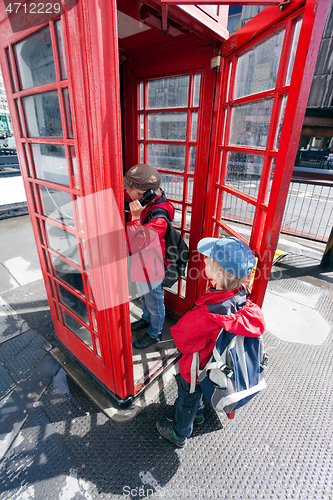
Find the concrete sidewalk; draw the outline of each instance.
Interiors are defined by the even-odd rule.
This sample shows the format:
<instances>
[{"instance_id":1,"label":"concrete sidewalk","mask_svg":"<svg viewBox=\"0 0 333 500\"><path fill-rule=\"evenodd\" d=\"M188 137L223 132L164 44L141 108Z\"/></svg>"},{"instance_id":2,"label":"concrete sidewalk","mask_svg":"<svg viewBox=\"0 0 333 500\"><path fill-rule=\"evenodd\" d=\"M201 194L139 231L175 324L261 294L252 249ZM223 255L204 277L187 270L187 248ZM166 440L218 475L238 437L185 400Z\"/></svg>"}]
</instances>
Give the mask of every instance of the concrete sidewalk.
<instances>
[{"instance_id":1,"label":"concrete sidewalk","mask_svg":"<svg viewBox=\"0 0 333 500\"><path fill-rule=\"evenodd\" d=\"M160 385L157 398L131 420L120 423L110 419L73 383L49 353L56 342L28 215L0 221L0 479L0 500L57 499L61 500L135 498L187 498L194 499L219 498L227 500L272 499L331 500L333 496L332 436L333 324L333 272L322 273L318 265L324 245L308 245L292 239L280 241L279 248L289 252L273 269L263 308L267 324L264 340L269 356L266 390L237 413L234 421L218 415L208 406L205 410L205 423L200 427L196 427L187 447L180 451L159 436L155 428L155 421L165 415L171 418L177 391L176 377L171 375L168 384Z\"/></svg>"}]
</instances>

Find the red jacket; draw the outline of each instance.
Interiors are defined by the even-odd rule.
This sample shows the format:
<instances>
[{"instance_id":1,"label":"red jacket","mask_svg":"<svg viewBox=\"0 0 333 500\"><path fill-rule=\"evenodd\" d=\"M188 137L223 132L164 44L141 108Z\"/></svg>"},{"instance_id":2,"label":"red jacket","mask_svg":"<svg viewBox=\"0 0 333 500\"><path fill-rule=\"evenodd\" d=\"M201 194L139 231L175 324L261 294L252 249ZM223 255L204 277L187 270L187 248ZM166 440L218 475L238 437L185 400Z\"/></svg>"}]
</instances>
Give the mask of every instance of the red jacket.
<instances>
[{"instance_id":1,"label":"red jacket","mask_svg":"<svg viewBox=\"0 0 333 500\"><path fill-rule=\"evenodd\" d=\"M165 237L168 226L167 222L164 218L158 217L143 225L143 223L148 213L152 210L157 201L161 200L164 194L162 194L146 205L139 219L127 222L126 233L128 246L131 256L130 275L131 281L152 282L163 279L164 275L164 263L168 263L165 258ZM166 209L171 222L174 218L174 207L169 201L165 200L158 204L156 207ZM125 201L132 201L125 190Z\"/></svg>"},{"instance_id":2,"label":"red jacket","mask_svg":"<svg viewBox=\"0 0 333 500\"><path fill-rule=\"evenodd\" d=\"M246 297L245 293L240 294L239 304L236 309L231 307L232 313L225 315L227 300L235 296L241 291L242 287L236 289L227 291L218 291L211 289L195 302L191 311L187 313L170 329L177 348L182 354L179 363L179 371L183 378L189 383L191 382L190 367L191 369L192 354L199 351L200 369L204 367L211 355L214 347L217 336L222 327L226 330L232 333L243 336L252 337L257 337L262 335L266 328L262 311L252 300L250 296Z\"/></svg>"}]
</instances>

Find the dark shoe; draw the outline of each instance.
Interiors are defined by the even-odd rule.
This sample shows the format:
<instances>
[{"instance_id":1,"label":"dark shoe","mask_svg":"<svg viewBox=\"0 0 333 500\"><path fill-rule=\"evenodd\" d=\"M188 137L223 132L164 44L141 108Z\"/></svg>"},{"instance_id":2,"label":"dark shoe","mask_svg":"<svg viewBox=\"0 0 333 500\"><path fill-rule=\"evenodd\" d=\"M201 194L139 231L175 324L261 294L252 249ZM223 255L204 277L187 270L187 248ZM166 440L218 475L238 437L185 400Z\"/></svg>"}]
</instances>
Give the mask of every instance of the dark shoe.
<instances>
[{"instance_id":1,"label":"dark shoe","mask_svg":"<svg viewBox=\"0 0 333 500\"><path fill-rule=\"evenodd\" d=\"M132 323L131 324L131 331L133 332L141 330L149 327L150 323L144 320L145 319L141 319Z\"/></svg>"},{"instance_id":2,"label":"dark shoe","mask_svg":"<svg viewBox=\"0 0 333 500\"><path fill-rule=\"evenodd\" d=\"M197 425L202 425L204 422L204 418L203 414L200 414L195 416L194 423Z\"/></svg>"},{"instance_id":3,"label":"dark shoe","mask_svg":"<svg viewBox=\"0 0 333 500\"><path fill-rule=\"evenodd\" d=\"M138 349L144 349L149 347L154 344L159 342L161 338L159 335L157 338L152 338L147 332L145 335L134 342L134 347Z\"/></svg>"},{"instance_id":4,"label":"dark shoe","mask_svg":"<svg viewBox=\"0 0 333 500\"><path fill-rule=\"evenodd\" d=\"M159 433L165 438L177 446L181 448L185 447L187 440L186 438L181 438L177 437L172 427L172 423L171 419L163 418L156 423L156 426Z\"/></svg>"}]
</instances>

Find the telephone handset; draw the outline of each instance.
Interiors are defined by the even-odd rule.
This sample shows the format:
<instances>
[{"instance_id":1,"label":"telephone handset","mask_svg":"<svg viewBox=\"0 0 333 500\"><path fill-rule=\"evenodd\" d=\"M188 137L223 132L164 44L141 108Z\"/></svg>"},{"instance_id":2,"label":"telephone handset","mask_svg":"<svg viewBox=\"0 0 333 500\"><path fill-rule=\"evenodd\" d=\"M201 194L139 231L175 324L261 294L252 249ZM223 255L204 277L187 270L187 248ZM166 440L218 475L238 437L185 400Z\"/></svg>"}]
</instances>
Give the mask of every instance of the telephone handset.
<instances>
[{"instance_id":1,"label":"telephone handset","mask_svg":"<svg viewBox=\"0 0 333 500\"><path fill-rule=\"evenodd\" d=\"M139 200L142 207L146 206L149 203L155 199L157 195L156 194L151 188L144 193L142 200ZM125 201L125 212L130 212L129 203L128 201Z\"/></svg>"},{"instance_id":2,"label":"telephone handset","mask_svg":"<svg viewBox=\"0 0 333 500\"><path fill-rule=\"evenodd\" d=\"M145 206L149 203L156 198L157 195L156 194L152 189L148 189L144 194L142 199L140 200L139 200L141 205L144 207Z\"/></svg>"}]
</instances>

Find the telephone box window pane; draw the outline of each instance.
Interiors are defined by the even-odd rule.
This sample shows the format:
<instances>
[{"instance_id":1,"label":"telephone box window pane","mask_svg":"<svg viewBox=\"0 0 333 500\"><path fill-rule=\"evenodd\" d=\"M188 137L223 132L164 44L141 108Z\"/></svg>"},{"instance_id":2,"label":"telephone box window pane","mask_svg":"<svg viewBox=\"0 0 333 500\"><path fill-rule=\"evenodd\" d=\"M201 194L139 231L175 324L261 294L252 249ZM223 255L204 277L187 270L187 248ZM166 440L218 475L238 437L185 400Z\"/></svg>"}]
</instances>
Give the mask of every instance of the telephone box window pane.
<instances>
[{"instance_id":1,"label":"telephone box window pane","mask_svg":"<svg viewBox=\"0 0 333 500\"><path fill-rule=\"evenodd\" d=\"M293 38L292 47L290 55L290 57L286 79L286 85L290 85L291 78L293 70L296 53L302 23L302 19L301 19L296 22Z\"/></svg>"},{"instance_id":2,"label":"telephone box window pane","mask_svg":"<svg viewBox=\"0 0 333 500\"><path fill-rule=\"evenodd\" d=\"M62 191L56 189L52 187L43 186L39 186L42 201L43 213L44 215L60 222L66 225L75 227L73 212L71 197L69 193Z\"/></svg>"},{"instance_id":3,"label":"telephone box window pane","mask_svg":"<svg viewBox=\"0 0 333 500\"><path fill-rule=\"evenodd\" d=\"M144 108L144 87L143 82L140 82L139 85L139 110L145 109Z\"/></svg>"},{"instance_id":4,"label":"telephone box window pane","mask_svg":"<svg viewBox=\"0 0 333 500\"><path fill-rule=\"evenodd\" d=\"M148 144L148 163L158 169L171 170L180 172L184 172L185 168L185 146L180 145L164 144Z\"/></svg>"},{"instance_id":5,"label":"telephone box window pane","mask_svg":"<svg viewBox=\"0 0 333 500\"><path fill-rule=\"evenodd\" d=\"M49 246L52 249L65 257L69 258L80 264L80 258L79 251L77 243L76 236L70 233L64 229L47 223L45 225Z\"/></svg>"},{"instance_id":6,"label":"telephone box window pane","mask_svg":"<svg viewBox=\"0 0 333 500\"><path fill-rule=\"evenodd\" d=\"M19 105L18 99L15 99L14 101L16 109L16 111L18 118L20 130L20 136L23 137L24 137L23 126L23 122L22 118L21 109Z\"/></svg>"},{"instance_id":7,"label":"telephone box window pane","mask_svg":"<svg viewBox=\"0 0 333 500\"><path fill-rule=\"evenodd\" d=\"M197 133L198 115L198 112L192 112L192 120L191 137L191 142L195 142L196 141Z\"/></svg>"},{"instance_id":8,"label":"telephone box window pane","mask_svg":"<svg viewBox=\"0 0 333 500\"><path fill-rule=\"evenodd\" d=\"M287 101L287 96L284 96L282 99L280 112L279 117L279 119L276 133L276 137L274 143L274 149L278 149L279 147L279 145L281 134L284 118Z\"/></svg>"},{"instance_id":9,"label":"telephone box window pane","mask_svg":"<svg viewBox=\"0 0 333 500\"><path fill-rule=\"evenodd\" d=\"M166 174L161 174L161 183L162 187L165 192L167 198L172 198L178 200L183 200L183 195L184 181L183 177L174 175Z\"/></svg>"},{"instance_id":10,"label":"telephone box window pane","mask_svg":"<svg viewBox=\"0 0 333 500\"><path fill-rule=\"evenodd\" d=\"M180 76L148 81L147 85L148 93L148 104L147 109L179 108L188 106L189 82L189 74Z\"/></svg>"},{"instance_id":11,"label":"telephone box window pane","mask_svg":"<svg viewBox=\"0 0 333 500\"><path fill-rule=\"evenodd\" d=\"M74 187L78 188L79 186L78 171L76 154L75 147L73 146L69 146L69 151L71 163L71 167L72 177L73 187Z\"/></svg>"},{"instance_id":12,"label":"telephone box window pane","mask_svg":"<svg viewBox=\"0 0 333 500\"><path fill-rule=\"evenodd\" d=\"M65 153L65 149L63 145L45 144L32 144L32 154L36 172L36 178L67 186L69 186L69 182L67 161Z\"/></svg>"},{"instance_id":13,"label":"telephone box window pane","mask_svg":"<svg viewBox=\"0 0 333 500\"><path fill-rule=\"evenodd\" d=\"M72 119L70 103L69 90L70 89L66 88L64 89L63 90L63 95L64 103L66 118L67 130L68 138L74 138L73 134Z\"/></svg>"},{"instance_id":14,"label":"telephone box window pane","mask_svg":"<svg viewBox=\"0 0 333 500\"><path fill-rule=\"evenodd\" d=\"M51 256L52 264L54 273L56 277L68 285L69 285L83 294L84 294L84 288L83 283L82 276L81 272L69 264L58 258L52 255Z\"/></svg>"},{"instance_id":15,"label":"telephone box window pane","mask_svg":"<svg viewBox=\"0 0 333 500\"><path fill-rule=\"evenodd\" d=\"M16 93L17 91L16 85L15 82L13 70L10 56L10 52L8 48L6 50L6 54L8 66L9 68L11 81L13 93Z\"/></svg>"},{"instance_id":16,"label":"telephone box window pane","mask_svg":"<svg viewBox=\"0 0 333 500\"><path fill-rule=\"evenodd\" d=\"M200 88L201 78L201 74L196 74L194 75L193 84L193 100L192 104L194 108L195 107L199 106Z\"/></svg>"},{"instance_id":17,"label":"telephone box window pane","mask_svg":"<svg viewBox=\"0 0 333 500\"><path fill-rule=\"evenodd\" d=\"M173 203L175 210L175 216L173 221L173 225L175 226L182 227L182 213L183 213L182 209L182 205L177 203Z\"/></svg>"},{"instance_id":18,"label":"telephone box window pane","mask_svg":"<svg viewBox=\"0 0 333 500\"><path fill-rule=\"evenodd\" d=\"M258 193L264 158L263 156L253 154L237 152L229 152L227 156L227 172L225 184L255 198L257 197Z\"/></svg>"},{"instance_id":19,"label":"telephone box window pane","mask_svg":"<svg viewBox=\"0 0 333 500\"><path fill-rule=\"evenodd\" d=\"M248 224L252 224L253 222L255 211L255 207L252 205L229 193L225 192L223 198L223 204L222 208L221 219Z\"/></svg>"},{"instance_id":20,"label":"telephone box window pane","mask_svg":"<svg viewBox=\"0 0 333 500\"><path fill-rule=\"evenodd\" d=\"M186 198L187 203L192 203L193 199L193 195L194 179L192 178L188 178L187 198L187 200Z\"/></svg>"},{"instance_id":21,"label":"telephone box window pane","mask_svg":"<svg viewBox=\"0 0 333 500\"><path fill-rule=\"evenodd\" d=\"M63 138L60 109L57 90L43 93L25 97L22 98L22 104L26 121L28 137L54 137Z\"/></svg>"},{"instance_id":22,"label":"telephone box window pane","mask_svg":"<svg viewBox=\"0 0 333 500\"><path fill-rule=\"evenodd\" d=\"M67 72L65 54L63 36L62 31L61 20L59 20L55 22L55 31L57 42L59 57L60 68L61 80L63 80L67 79Z\"/></svg>"},{"instance_id":23,"label":"telephone box window pane","mask_svg":"<svg viewBox=\"0 0 333 500\"><path fill-rule=\"evenodd\" d=\"M52 44L49 26L46 27L26 38L22 41L14 45L13 48L18 68L18 72L21 90L23 90L54 82L56 81L56 76Z\"/></svg>"},{"instance_id":24,"label":"telephone box window pane","mask_svg":"<svg viewBox=\"0 0 333 500\"><path fill-rule=\"evenodd\" d=\"M261 44L239 57L236 71L235 82L234 99L275 88L276 80L279 66L280 58L285 32L281 31L276 35L270 38Z\"/></svg>"},{"instance_id":25,"label":"telephone box window pane","mask_svg":"<svg viewBox=\"0 0 333 500\"><path fill-rule=\"evenodd\" d=\"M144 163L144 146L141 142L140 147L140 163Z\"/></svg>"},{"instance_id":26,"label":"telephone box window pane","mask_svg":"<svg viewBox=\"0 0 333 500\"><path fill-rule=\"evenodd\" d=\"M148 115L148 139L155 140L184 141L186 140L187 116L187 112L175 112L173 113L153 113Z\"/></svg>"},{"instance_id":27,"label":"telephone box window pane","mask_svg":"<svg viewBox=\"0 0 333 500\"><path fill-rule=\"evenodd\" d=\"M269 99L240 106L233 108L231 114L231 128L229 144L238 145L242 145L258 147L266 147L269 126L273 103L273 99Z\"/></svg>"},{"instance_id":28,"label":"telephone box window pane","mask_svg":"<svg viewBox=\"0 0 333 500\"><path fill-rule=\"evenodd\" d=\"M64 310L62 309L63 320L66 327L70 330L86 345L92 350L93 350L93 346L90 331L86 328L78 321L72 316Z\"/></svg>"},{"instance_id":29,"label":"telephone box window pane","mask_svg":"<svg viewBox=\"0 0 333 500\"><path fill-rule=\"evenodd\" d=\"M194 174L195 166L196 147L197 146L190 146L190 156L189 169L189 173Z\"/></svg>"},{"instance_id":30,"label":"telephone box window pane","mask_svg":"<svg viewBox=\"0 0 333 500\"><path fill-rule=\"evenodd\" d=\"M61 285L57 284L57 287L59 295L59 301L83 321L87 324L89 323L88 317L88 313L87 308L85 303L76 296Z\"/></svg>"},{"instance_id":31,"label":"telephone box window pane","mask_svg":"<svg viewBox=\"0 0 333 500\"><path fill-rule=\"evenodd\" d=\"M33 178L34 176L32 167L30 161L28 151L29 145L25 143L23 143L24 151L24 155L27 167L28 177Z\"/></svg>"},{"instance_id":32,"label":"telephone box window pane","mask_svg":"<svg viewBox=\"0 0 333 500\"><path fill-rule=\"evenodd\" d=\"M144 138L144 116L145 115L141 114L139 116L139 139L143 140Z\"/></svg>"}]
</instances>

